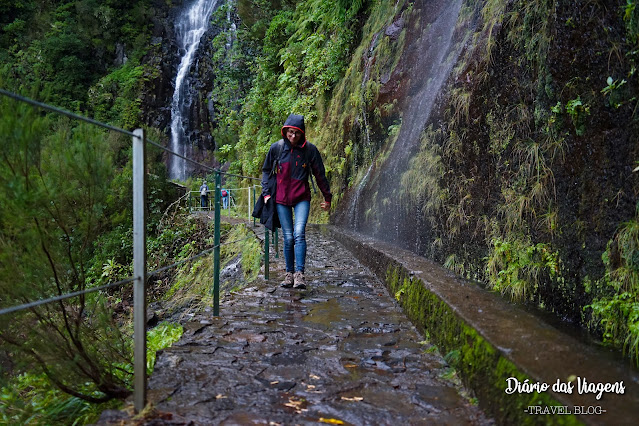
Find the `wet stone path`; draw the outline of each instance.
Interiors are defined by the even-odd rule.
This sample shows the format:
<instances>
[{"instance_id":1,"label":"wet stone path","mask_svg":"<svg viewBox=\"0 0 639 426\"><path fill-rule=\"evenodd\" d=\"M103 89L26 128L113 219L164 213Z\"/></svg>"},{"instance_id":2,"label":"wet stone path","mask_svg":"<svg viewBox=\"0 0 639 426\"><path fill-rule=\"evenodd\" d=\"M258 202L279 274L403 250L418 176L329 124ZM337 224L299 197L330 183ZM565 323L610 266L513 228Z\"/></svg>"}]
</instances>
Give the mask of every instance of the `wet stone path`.
<instances>
[{"instance_id":1,"label":"wet stone path","mask_svg":"<svg viewBox=\"0 0 639 426\"><path fill-rule=\"evenodd\" d=\"M271 281L258 280L255 286L225 295L221 300L219 317L203 314L196 315L185 324L185 332L180 341L158 354L155 370L149 381L148 397L158 410L174 413L190 425L286 425L325 424L380 425L463 424L480 425L493 424L471 400L465 390L454 382L447 364L414 328L383 285L342 246L311 227L307 232L308 250L306 273L308 286L306 290L283 289L278 284L284 273L283 258L271 259Z\"/></svg>"}]
</instances>

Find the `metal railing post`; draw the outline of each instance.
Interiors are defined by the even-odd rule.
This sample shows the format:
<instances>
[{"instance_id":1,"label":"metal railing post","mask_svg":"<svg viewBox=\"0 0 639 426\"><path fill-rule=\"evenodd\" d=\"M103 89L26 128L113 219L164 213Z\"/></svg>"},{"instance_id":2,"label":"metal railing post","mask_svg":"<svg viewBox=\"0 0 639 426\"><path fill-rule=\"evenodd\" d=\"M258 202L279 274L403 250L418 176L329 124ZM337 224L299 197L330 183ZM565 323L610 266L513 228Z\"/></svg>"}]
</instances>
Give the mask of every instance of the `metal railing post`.
<instances>
[{"instance_id":1,"label":"metal railing post","mask_svg":"<svg viewBox=\"0 0 639 426\"><path fill-rule=\"evenodd\" d=\"M265 232L265 245L264 252L265 250L264 259L265 264L264 266L265 270L264 275L265 280L269 280L269 235L270 231L268 229L264 228Z\"/></svg>"},{"instance_id":2,"label":"metal railing post","mask_svg":"<svg viewBox=\"0 0 639 426\"><path fill-rule=\"evenodd\" d=\"M252 205L251 200L251 190L250 185L247 189L248 193L247 192L248 216L248 221L250 222L252 210L251 209Z\"/></svg>"},{"instance_id":3,"label":"metal railing post","mask_svg":"<svg viewBox=\"0 0 639 426\"><path fill-rule=\"evenodd\" d=\"M218 170L215 175L215 192L214 235L214 274L213 297L213 316L219 316L219 286L220 264L220 214L221 192L221 174Z\"/></svg>"},{"instance_id":4,"label":"metal railing post","mask_svg":"<svg viewBox=\"0 0 639 426\"><path fill-rule=\"evenodd\" d=\"M146 277L146 214L145 210L146 190L146 172L145 135L143 129L136 129L132 138L133 144L133 242L134 284L134 407L137 412L141 412L146 404L146 386L147 382L146 361Z\"/></svg>"},{"instance_id":5,"label":"metal railing post","mask_svg":"<svg viewBox=\"0 0 639 426\"><path fill-rule=\"evenodd\" d=\"M275 227L274 232L274 241L275 257L276 259L279 258L279 253L278 244L279 240L278 235L278 229L279 228Z\"/></svg>"}]
</instances>

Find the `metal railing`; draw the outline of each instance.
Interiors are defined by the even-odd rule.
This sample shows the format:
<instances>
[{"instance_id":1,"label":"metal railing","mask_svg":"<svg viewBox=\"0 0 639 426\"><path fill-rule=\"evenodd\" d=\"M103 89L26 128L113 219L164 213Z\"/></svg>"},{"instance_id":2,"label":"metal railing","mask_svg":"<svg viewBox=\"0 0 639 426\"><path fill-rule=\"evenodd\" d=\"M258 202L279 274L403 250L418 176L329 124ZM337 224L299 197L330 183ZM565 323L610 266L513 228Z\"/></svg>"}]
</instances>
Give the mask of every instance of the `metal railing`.
<instances>
[{"instance_id":1,"label":"metal railing","mask_svg":"<svg viewBox=\"0 0 639 426\"><path fill-rule=\"evenodd\" d=\"M261 179L228 173L197 162L173 151L147 138L143 129L137 129L132 132L43 103L0 89L0 94L24 103L117 132L132 137L133 197L133 276L117 282L27 303L21 305L0 309L0 315L7 314L54 302L133 283L134 291L134 407L138 413L146 406L147 373L146 368L146 309L147 305L146 292L148 278L159 273L213 252L214 256L213 315L219 316L220 241L221 179L222 174L233 177L257 181ZM145 210L147 181L146 170L146 144L153 145L175 156L215 173L214 209L214 238L213 247L189 258L150 272L146 271L146 219ZM265 265L264 279L269 279L269 231L265 229L264 257ZM255 185L248 188L249 222L251 215L251 198L255 201ZM277 258L277 233L274 232L275 248ZM228 245L237 241L224 243Z\"/></svg>"},{"instance_id":2,"label":"metal railing","mask_svg":"<svg viewBox=\"0 0 639 426\"><path fill-rule=\"evenodd\" d=\"M253 185L247 187L233 188L225 187L222 189L227 191L227 201L224 203L224 196L222 196L222 209L227 211L228 215L231 216L232 209L237 211L241 208L244 208L244 203L238 201L238 197L243 200L244 195L243 194L246 190L246 204L248 221L251 221L253 205L255 204L255 188L259 185ZM205 203L202 203L201 195L200 191L193 191L188 191L188 192L185 198L187 207L191 212L198 211L210 211L214 209L214 203L211 203L210 196L213 191L209 190Z\"/></svg>"}]
</instances>

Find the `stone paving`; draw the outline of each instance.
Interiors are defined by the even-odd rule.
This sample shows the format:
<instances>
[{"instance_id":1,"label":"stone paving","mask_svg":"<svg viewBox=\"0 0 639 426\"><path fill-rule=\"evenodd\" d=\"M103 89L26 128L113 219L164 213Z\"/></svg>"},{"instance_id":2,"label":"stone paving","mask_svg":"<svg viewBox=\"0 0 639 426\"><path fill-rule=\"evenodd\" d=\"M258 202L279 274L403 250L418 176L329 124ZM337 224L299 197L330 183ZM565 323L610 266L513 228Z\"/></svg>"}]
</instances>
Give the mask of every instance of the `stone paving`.
<instances>
[{"instance_id":1,"label":"stone paving","mask_svg":"<svg viewBox=\"0 0 639 426\"><path fill-rule=\"evenodd\" d=\"M288 425L301 424L393 425L450 424L486 425L494 423L472 401L472 395L461 387L446 362L411 324L383 285L339 243L309 227L307 232L308 250L306 273L308 287L305 291L278 287L284 271L282 255L271 263L271 281L258 280L255 286L223 296L220 305L220 317L200 313L185 324L185 333L179 342L158 353L155 371L150 378L148 399L162 412L174 414L172 424L215 425Z\"/></svg>"}]
</instances>

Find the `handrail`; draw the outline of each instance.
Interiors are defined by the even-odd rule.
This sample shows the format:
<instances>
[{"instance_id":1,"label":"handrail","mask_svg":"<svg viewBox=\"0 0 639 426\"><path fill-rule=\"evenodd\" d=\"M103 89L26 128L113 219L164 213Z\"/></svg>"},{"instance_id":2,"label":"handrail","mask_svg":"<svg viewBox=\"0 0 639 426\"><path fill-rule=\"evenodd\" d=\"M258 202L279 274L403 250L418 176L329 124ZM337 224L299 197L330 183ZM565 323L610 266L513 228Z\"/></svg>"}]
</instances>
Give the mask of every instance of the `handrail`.
<instances>
[{"instance_id":1,"label":"handrail","mask_svg":"<svg viewBox=\"0 0 639 426\"><path fill-rule=\"evenodd\" d=\"M0 88L0 94L21 102L127 135L132 137L133 145L133 260L134 276L117 282L52 297L2 309L0 309L0 315L7 314L82 295L124 285L133 282L134 290L134 407L137 412L142 411L146 404L146 294L147 278L205 255L213 251L214 255L213 314L219 316L219 302L220 246L245 240L220 243L220 195L222 174L244 179L260 181L262 179L229 173L197 162L171 150L147 138L143 129L138 129L132 132L50 105L16 94ZM144 212L146 199L146 143L153 145L170 154L214 172L216 182L214 232L214 246L193 256L147 273L146 268L146 221ZM265 230L265 261L268 262L269 247L268 242L268 230ZM265 279L268 279L269 264L265 264ZM251 187L248 187L249 193L249 210ZM253 185L253 198L255 198L255 190Z\"/></svg>"},{"instance_id":2,"label":"handrail","mask_svg":"<svg viewBox=\"0 0 639 426\"><path fill-rule=\"evenodd\" d=\"M46 304L100 291L124 285L137 280L133 277L129 277L119 281L91 288L48 298L13 306L8 308L0 309L0 315L2 315L28 309ZM243 241L252 237L246 237L242 239L222 243L218 246L211 247L201 252L186 259L181 260L147 273L147 277L155 276L160 273L196 259L210 253L216 248L232 244Z\"/></svg>"},{"instance_id":3,"label":"handrail","mask_svg":"<svg viewBox=\"0 0 639 426\"><path fill-rule=\"evenodd\" d=\"M61 108L46 104L0 88L0 94L31 105L67 116L78 120L83 121L111 130L131 136L134 136L134 133L109 124L103 123L99 121L65 110Z\"/></svg>"},{"instance_id":4,"label":"handrail","mask_svg":"<svg viewBox=\"0 0 639 426\"><path fill-rule=\"evenodd\" d=\"M49 303L63 300L86 294L103 290L123 285L135 281L135 278L131 277L117 282L104 285L61 295L45 299L43 299L3 309L0 309L0 315L2 315L19 311L28 309Z\"/></svg>"}]
</instances>

